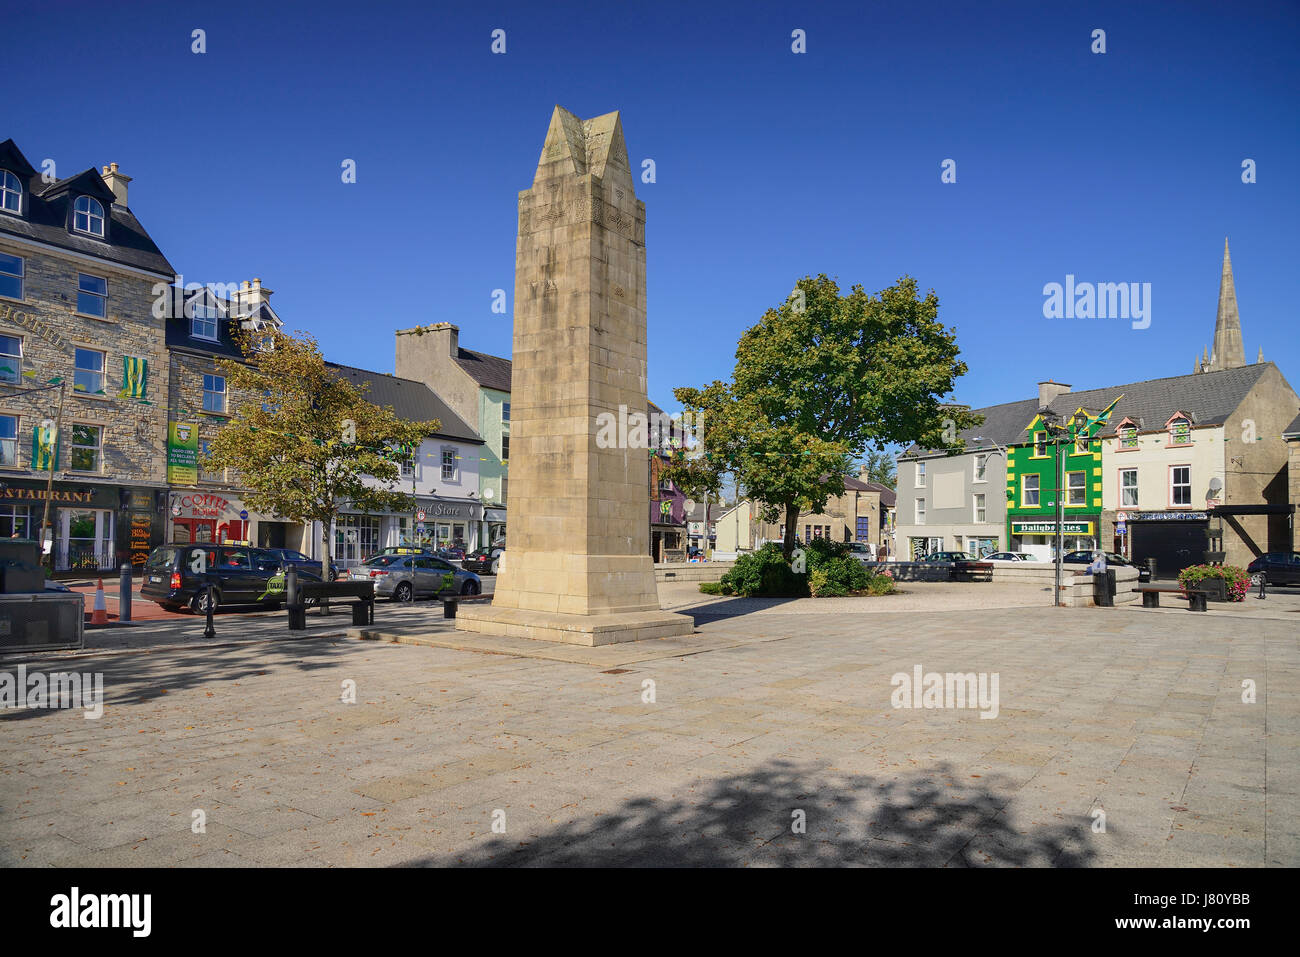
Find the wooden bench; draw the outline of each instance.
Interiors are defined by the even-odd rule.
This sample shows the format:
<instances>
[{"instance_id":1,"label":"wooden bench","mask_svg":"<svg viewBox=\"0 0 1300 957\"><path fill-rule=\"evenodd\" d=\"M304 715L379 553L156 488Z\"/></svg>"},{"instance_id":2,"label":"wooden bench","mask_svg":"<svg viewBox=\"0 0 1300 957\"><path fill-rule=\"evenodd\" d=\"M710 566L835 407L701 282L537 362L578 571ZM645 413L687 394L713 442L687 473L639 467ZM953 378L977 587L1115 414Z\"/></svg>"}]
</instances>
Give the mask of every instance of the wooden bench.
<instances>
[{"instance_id":1,"label":"wooden bench","mask_svg":"<svg viewBox=\"0 0 1300 957\"><path fill-rule=\"evenodd\" d=\"M458 604L465 602L475 603L488 602L492 601L492 595L484 596L480 594L475 595L455 596L447 596L442 599L443 607L443 614L445 619L452 619L456 618L457 608Z\"/></svg>"},{"instance_id":2,"label":"wooden bench","mask_svg":"<svg viewBox=\"0 0 1300 957\"><path fill-rule=\"evenodd\" d=\"M953 581L989 582L993 580L994 564L989 562L963 562L954 564L949 578Z\"/></svg>"},{"instance_id":3,"label":"wooden bench","mask_svg":"<svg viewBox=\"0 0 1300 957\"><path fill-rule=\"evenodd\" d=\"M1139 586L1137 590L1142 594L1143 608L1159 608L1159 597L1161 593L1169 593L1176 594L1189 600L1189 611L1206 612L1208 591L1198 589L1186 589L1176 586L1160 586L1147 584Z\"/></svg>"}]
</instances>

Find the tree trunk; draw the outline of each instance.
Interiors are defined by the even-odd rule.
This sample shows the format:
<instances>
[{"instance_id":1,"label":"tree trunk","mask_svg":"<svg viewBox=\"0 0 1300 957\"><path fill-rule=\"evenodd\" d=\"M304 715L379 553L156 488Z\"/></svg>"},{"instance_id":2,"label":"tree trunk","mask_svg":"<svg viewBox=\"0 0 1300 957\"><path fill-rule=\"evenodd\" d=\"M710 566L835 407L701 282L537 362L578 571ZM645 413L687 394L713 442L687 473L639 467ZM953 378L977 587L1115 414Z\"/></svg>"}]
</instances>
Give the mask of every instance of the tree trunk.
<instances>
[{"instance_id":1,"label":"tree trunk","mask_svg":"<svg viewBox=\"0 0 1300 957\"><path fill-rule=\"evenodd\" d=\"M796 528L800 510L797 504L786 504L785 521L786 530L783 542L783 551L786 558L791 559L795 546Z\"/></svg>"},{"instance_id":2,"label":"tree trunk","mask_svg":"<svg viewBox=\"0 0 1300 957\"><path fill-rule=\"evenodd\" d=\"M322 521L322 553L321 562L322 570L321 577L323 582L330 582L330 521ZM322 614L328 614L329 610L328 597L322 597L320 607Z\"/></svg>"}]
</instances>

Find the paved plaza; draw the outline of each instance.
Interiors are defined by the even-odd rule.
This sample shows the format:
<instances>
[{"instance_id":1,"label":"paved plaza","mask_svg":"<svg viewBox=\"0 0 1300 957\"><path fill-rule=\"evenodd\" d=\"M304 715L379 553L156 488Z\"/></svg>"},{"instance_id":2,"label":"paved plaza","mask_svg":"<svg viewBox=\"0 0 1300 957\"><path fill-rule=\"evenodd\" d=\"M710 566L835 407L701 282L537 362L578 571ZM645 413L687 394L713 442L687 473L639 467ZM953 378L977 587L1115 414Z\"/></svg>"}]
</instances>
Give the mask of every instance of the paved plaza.
<instances>
[{"instance_id":1,"label":"paved plaza","mask_svg":"<svg viewBox=\"0 0 1300 957\"><path fill-rule=\"evenodd\" d=\"M537 642L481 649L319 637L210 645L189 636L179 645L26 659L27 666L103 672L106 702L103 718L88 721L78 709L0 711L0 863L25 866L586 864L590 865L1267 866L1300 864L1300 653L1295 596L1202 615L1179 609L1052 609L1033 588L911 585L886 599L744 601L704 596L684 584L660 588L664 605L693 615L698 633L690 637L538 657L553 646ZM975 708L893 708L891 676L925 671L998 674L998 714L985 720ZM451 643L477 637L455 632L429 608L381 609L396 639ZM1256 702L1242 702L1246 680L1255 682ZM354 681L356 704L340 700Z\"/></svg>"}]
</instances>

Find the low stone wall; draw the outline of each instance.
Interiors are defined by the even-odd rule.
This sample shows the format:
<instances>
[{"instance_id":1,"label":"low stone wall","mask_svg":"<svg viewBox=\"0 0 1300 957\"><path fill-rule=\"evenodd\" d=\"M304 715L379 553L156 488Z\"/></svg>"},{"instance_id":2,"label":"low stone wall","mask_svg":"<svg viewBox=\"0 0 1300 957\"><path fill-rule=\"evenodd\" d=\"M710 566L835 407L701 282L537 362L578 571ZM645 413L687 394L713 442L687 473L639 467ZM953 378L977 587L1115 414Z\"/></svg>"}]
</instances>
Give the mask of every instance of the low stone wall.
<instances>
[{"instance_id":1,"label":"low stone wall","mask_svg":"<svg viewBox=\"0 0 1300 957\"><path fill-rule=\"evenodd\" d=\"M658 563L654 565L656 583L673 582L719 582L721 577L734 566L734 562L711 561L692 563Z\"/></svg>"},{"instance_id":2,"label":"low stone wall","mask_svg":"<svg viewBox=\"0 0 1300 957\"><path fill-rule=\"evenodd\" d=\"M993 582L1005 582L1038 583L1050 590L1055 581L1055 564L1050 562L993 562ZM947 564L908 562L876 562L865 564L875 572L888 571L898 582L925 581L949 581L951 566ZM1062 603L1075 607L1094 605L1092 575L1078 574L1087 566L1065 565L1062 572ZM1136 589L1138 582L1138 569L1131 567L1113 567L1117 581L1115 604L1120 605L1137 601L1140 596Z\"/></svg>"}]
</instances>

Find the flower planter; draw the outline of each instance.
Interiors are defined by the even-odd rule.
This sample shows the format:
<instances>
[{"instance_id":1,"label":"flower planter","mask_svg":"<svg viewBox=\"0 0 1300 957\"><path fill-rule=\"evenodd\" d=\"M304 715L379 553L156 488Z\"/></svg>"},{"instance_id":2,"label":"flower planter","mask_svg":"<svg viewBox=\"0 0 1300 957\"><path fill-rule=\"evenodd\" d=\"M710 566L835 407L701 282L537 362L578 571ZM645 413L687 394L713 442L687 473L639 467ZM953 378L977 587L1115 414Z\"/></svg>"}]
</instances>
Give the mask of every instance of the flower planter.
<instances>
[{"instance_id":1,"label":"flower planter","mask_svg":"<svg viewBox=\"0 0 1300 957\"><path fill-rule=\"evenodd\" d=\"M1227 585L1225 580L1221 578L1206 578L1194 587L1198 588L1207 592L1207 600L1213 602L1228 602Z\"/></svg>"}]
</instances>

